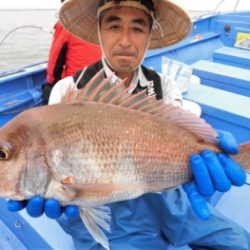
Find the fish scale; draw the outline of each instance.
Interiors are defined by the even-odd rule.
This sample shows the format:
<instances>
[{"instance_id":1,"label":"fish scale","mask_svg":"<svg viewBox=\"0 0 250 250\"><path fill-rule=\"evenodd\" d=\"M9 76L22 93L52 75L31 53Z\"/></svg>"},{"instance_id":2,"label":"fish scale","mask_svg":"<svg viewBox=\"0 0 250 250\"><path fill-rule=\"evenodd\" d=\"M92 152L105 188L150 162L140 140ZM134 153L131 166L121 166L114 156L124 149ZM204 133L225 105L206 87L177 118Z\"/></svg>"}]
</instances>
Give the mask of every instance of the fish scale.
<instances>
[{"instance_id":1,"label":"fish scale","mask_svg":"<svg viewBox=\"0 0 250 250\"><path fill-rule=\"evenodd\" d=\"M93 161L98 162L98 156L105 158L107 162L105 171L116 171L115 169L111 168L109 163L123 161L125 164L123 170L128 169L128 165L134 165L138 159L138 155L140 155L140 160L137 168L142 171L138 174L146 176L149 164L154 164L154 166L158 167L160 172L168 171L169 163L172 169L173 160L178 157L182 157L182 155L175 153L176 149L182 145L174 145L176 143L168 144L164 143L164 141L169 141L168 133L163 132L160 136L157 134L160 130L156 132L155 138L159 138L153 144L149 142L145 142L145 135L151 136L154 132L152 129L152 125L147 120L148 125L144 125L144 128L147 132L150 128L152 133L144 133L143 140L139 141L135 138L130 138L128 133L124 135L121 129L119 130L112 130L112 121L110 124L111 128L107 129L99 129L98 135L92 132L92 127L88 126L84 128L84 133L78 133L83 135L83 138L86 133L88 142L82 150L78 149L77 151L83 151L87 148L87 152L83 153L83 156L89 158L89 166L94 166ZM72 147L73 152L69 151L69 148L62 144L64 148L65 160L71 159L70 155L74 154L75 149ZM82 108L77 105L73 107L84 113L84 108L89 109L85 104ZM190 147L188 156L189 155L194 152L201 151L195 147L192 152ZM88 120L92 118L93 112L85 113L85 120L89 113L90 115ZM120 113L127 110L119 110L117 116L124 116ZM143 130L136 124L134 124L134 131L137 126L139 131ZM108 139L110 131L114 131L112 134L112 139ZM140 152L133 149L135 144L137 148L141 148ZM59 138L63 136L64 131L61 136L60 131L56 133ZM175 137L175 141L181 140L182 134L178 133L180 137L179 139ZM108 112L113 114L114 118L114 111L109 111L113 108L109 107ZM68 105L62 108L63 112L68 109ZM108 115L103 109L103 116L107 117ZM183 162L183 168L186 168L186 162ZM76 160L82 157L76 155ZM100 140L102 137L102 131L104 135L104 138ZM123 162L117 165L117 166L122 165L123 167ZM121 147L119 147L121 139L122 140ZM100 121L105 119L99 117ZM136 119L132 117L132 121ZM79 142L82 141L78 137ZM120 172L122 168L118 168ZM182 139L182 144L185 144ZM123 173L126 177L126 172ZM172 144L173 148L170 148ZM102 162L98 163L102 164Z\"/></svg>"}]
</instances>

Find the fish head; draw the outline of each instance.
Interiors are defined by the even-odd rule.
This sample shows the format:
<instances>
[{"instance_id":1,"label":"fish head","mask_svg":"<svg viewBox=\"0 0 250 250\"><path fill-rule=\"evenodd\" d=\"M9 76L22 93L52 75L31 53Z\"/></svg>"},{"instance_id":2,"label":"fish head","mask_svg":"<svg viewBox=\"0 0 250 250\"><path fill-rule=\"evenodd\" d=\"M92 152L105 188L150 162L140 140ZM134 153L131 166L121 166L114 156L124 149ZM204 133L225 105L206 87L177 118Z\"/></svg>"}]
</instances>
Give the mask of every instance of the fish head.
<instances>
[{"instance_id":1,"label":"fish head","mask_svg":"<svg viewBox=\"0 0 250 250\"><path fill-rule=\"evenodd\" d=\"M25 121L25 116L18 116L9 122L4 126L0 130L0 196L5 198L16 199L20 199L24 198L21 192L23 184L24 179L23 177L27 167L28 157L28 150L30 142L29 135L29 129L28 120Z\"/></svg>"}]
</instances>

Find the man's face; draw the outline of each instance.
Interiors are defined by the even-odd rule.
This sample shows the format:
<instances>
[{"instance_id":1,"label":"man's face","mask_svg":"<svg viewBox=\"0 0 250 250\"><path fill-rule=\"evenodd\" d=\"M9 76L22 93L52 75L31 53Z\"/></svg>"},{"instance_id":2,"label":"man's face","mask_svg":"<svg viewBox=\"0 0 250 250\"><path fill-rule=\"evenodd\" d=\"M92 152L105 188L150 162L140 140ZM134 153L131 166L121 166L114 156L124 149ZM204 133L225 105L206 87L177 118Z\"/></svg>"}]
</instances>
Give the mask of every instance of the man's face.
<instances>
[{"instance_id":1,"label":"man's face","mask_svg":"<svg viewBox=\"0 0 250 250\"><path fill-rule=\"evenodd\" d=\"M144 57L144 55L148 45L150 37L150 19L148 15L143 11L135 8L125 7L118 7L110 9L105 12L101 22L100 30L100 34L102 42L102 48L106 58L108 62L114 71L120 73L129 73L134 71L140 64Z\"/></svg>"}]
</instances>

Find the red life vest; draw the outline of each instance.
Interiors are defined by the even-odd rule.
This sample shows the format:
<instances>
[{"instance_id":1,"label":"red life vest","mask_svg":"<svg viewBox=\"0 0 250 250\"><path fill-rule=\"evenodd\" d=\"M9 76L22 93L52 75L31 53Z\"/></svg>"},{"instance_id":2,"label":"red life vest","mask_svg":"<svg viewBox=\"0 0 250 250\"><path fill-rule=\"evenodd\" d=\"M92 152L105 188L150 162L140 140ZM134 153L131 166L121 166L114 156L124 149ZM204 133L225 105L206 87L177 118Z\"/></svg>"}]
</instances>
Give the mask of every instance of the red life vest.
<instances>
[{"instance_id":1,"label":"red life vest","mask_svg":"<svg viewBox=\"0 0 250 250\"><path fill-rule=\"evenodd\" d=\"M75 75L76 71L92 64L101 59L101 51L100 46L92 44L86 41L80 39L70 33L62 26L60 22L56 22L54 29L54 35L50 50L49 55L47 70L47 80L49 84L54 84L59 80L65 77Z\"/></svg>"}]
</instances>

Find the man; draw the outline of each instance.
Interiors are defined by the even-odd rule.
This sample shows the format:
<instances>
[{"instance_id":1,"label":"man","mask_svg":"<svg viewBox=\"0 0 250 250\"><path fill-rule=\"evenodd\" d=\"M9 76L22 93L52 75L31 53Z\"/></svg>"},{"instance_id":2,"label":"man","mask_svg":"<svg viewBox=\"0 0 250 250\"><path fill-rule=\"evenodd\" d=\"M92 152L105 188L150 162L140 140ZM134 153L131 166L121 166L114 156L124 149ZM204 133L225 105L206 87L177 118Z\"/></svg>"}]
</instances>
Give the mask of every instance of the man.
<instances>
[{"instance_id":1,"label":"man","mask_svg":"<svg viewBox=\"0 0 250 250\"><path fill-rule=\"evenodd\" d=\"M181 40L188 34L191 28L191 22L188 16L181 8L166 0L117 1L79 0L70 0L65 3L60 12L60 19L62 23L69 31L83 39L96 43L100 42L103 54L103 60L78 73L74 78L69 77L57 83L51 94L50 103L59 102L63 94L69 86L76 84L80 88L103 67L106 78L111 75L113 84L119 83L124 78L131 94L146 89L148 94L156 94L156 98L181 106L181 96L172 79L159 75L155 72L147 69L141 65L147 48L155 48L172 44ZM195 181L184 185L185 193L181 186L161 194L148 194L132 200L109 204L112 214L112 232L108 236L111 249L166 249L169 243L175 246L181 246L187 244L194 249L235 249L246 250L250 248L250 237L245 230L220 214L213 208L206 204L204 196L212 195L217 190L224 192L228 190L232 184L240 186L245 183L246 175L239 165L225 154L216 154L211 151L206 150L199 155L193 155L190 161ZM66 216L61 216L58 221L66 232L72 235L76 249L104 249L91 238L77 214L77 208L70 206L65 211ZM61 208L56 201L52 199L45 201L40 197L34 197L28 202L27 211L33 216L39 216L44 212L50 217L56 218L60 216L62 212ZM227 133L220 133L219 144L224 153L237 153L237 145L231 135ZM12 210L16 210L14 201L9 203ZM18 203L21 209L22 204Z\"/></svg>"}]
</instances>

